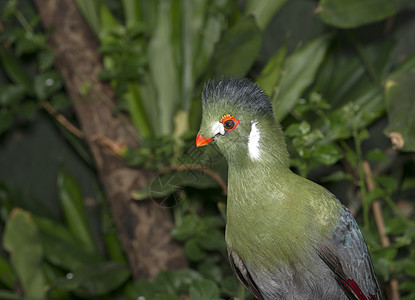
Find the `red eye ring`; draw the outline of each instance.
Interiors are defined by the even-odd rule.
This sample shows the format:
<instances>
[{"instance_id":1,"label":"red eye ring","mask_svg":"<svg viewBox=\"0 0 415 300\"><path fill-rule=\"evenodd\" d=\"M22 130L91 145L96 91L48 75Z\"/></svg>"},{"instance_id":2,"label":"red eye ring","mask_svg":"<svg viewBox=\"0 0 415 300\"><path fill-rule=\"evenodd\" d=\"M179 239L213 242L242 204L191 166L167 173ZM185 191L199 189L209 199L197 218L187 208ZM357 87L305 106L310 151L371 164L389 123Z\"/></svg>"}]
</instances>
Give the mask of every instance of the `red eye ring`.
<instances>
[{"instance_id":1,"label":"red eye ring","mask_svg":"<svg viewBox=\"0 0 415 300\"><path fill-rule=\"evenodd\" d=\"M240 122L240 121L233 116L228 114L222 117L220 121L223 125L225 130L227 131L231 131L235 129Z\"/></svg>"}]
</instances>

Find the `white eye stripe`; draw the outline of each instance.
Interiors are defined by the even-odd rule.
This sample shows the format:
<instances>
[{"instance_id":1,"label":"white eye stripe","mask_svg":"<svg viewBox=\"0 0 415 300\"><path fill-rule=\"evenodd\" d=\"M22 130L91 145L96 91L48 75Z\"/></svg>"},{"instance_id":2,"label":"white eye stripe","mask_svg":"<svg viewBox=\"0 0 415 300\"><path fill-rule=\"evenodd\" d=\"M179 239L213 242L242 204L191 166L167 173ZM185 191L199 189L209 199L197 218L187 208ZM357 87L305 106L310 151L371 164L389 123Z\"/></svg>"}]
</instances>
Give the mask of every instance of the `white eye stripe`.
<instances>
[{"instance_id":1,"label":"white eye stripe","mask_svg":"<svg viewBox=\"0 0 415 300\"><path fill-rule=\"evenodd\" d=\"M219 134L223 135L225 134L225 130L222 123L220 122L216 122L212 124L212 133L213 131L214 135Z\"/></svg>"},{"instance_id":2,"label":"white eye stripe","mask_svg":"<svg viewBox=\"0 0 415 300\"><path fill-rule=\"evenodd\" d=\"M257 127L257 122L251 122L251 132L250 132L248 145L249 155L252 160L257 160L260 156L260 147L259 143L260 137L260 133Z\"/></svg>"}]
</instances>

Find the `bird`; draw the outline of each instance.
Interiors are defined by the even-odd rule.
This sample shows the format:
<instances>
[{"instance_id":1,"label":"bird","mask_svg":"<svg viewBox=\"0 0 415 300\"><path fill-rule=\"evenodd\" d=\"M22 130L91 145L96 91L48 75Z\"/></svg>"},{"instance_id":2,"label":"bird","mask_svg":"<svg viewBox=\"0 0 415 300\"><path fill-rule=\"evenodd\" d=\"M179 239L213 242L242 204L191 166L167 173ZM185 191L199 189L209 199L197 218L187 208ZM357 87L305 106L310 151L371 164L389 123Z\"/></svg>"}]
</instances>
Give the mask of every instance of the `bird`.
<instances>
[{"instance_id":1,"label":"bird","mask_svg":"<svg viewBox=\"0 0 415 300\"><path fill-rule=\"evenodd\" d=\"M201 147L214 143L228 163L228 185L225 238L231 268L243 285L252 292L255 297L262 300L277 299L358 299L378 300L383 298L366 243L356 221L348 209L331 193L325 188L297 174L290 169L289 156L284 135L280 125L275 118L269 96L251 80L235 78L220 78L207 81L202 90L202 115L200 129L196 137L196 146Z\"/></svg>"}]
</instances>

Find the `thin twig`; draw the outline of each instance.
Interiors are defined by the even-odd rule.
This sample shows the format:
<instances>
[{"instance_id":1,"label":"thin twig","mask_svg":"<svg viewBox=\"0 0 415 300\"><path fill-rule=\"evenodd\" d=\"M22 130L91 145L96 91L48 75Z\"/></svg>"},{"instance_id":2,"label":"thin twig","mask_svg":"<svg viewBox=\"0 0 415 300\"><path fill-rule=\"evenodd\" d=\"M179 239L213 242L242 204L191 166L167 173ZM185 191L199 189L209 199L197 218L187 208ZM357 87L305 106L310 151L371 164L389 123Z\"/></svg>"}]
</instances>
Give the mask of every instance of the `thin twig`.
<instances>
[{"instance_id":1,"label":"thin twig","mask_svg":"<svg viewBox=\"0 0 415 300\"><path fill-rule=\"evenodd\" d=\"M121 145L117 143L117 142L106 137L104 137L95 135L91 137L91 141L96 142L101 146L105 147L105 148L109 149L114 156L119 158L121 156L122 152L126 150L127 149L127 145Z\"/></svg>"},{"instance_id":2,"label":"thin twig","mask_svg":"<svg viewBox=\"0 0 415 300\"><path fill-rule=\"evenodd\" d=\"M372 206L377 227L381 242L382 246L387 247L390 245L390 241L387 235L382 212L380 204L380 201L376 199L376 200L373 201ZM373 180L373 176L371 168L368 162L367 161L363 161L363 166L366 176L366 183L368 187L368 190L371 191L375 190L376 186Z\"/></svg>"},{"instance_id":3,"label":"thin twig","mask_svg":"<svg viewBox=\"0 0 415 300\"><path fill-rule=\"evenodd\" d=\"M390 242L389 238L386 234L386 230L382 212L380 201L376 199L372 202L372 207L375 219L382 246L386 247L390 246ZM366 177L366 181L369 191L374 191L376 187L373 180L373 176L371 168L367 160L362 162ZM390 300L399 300L400 298L399 291L399 287L397 279L392 279L389 281L390 293Z\"/></svg>"},{"instance_id":4,"label":"thin twig","mask_svg":"<svg viewBox=\"0 0 415 300\"><path fill-rule=\"evenodd\" d=\"M197 170L205 173L217 182L222 189L224 195L227 195L227 187L225 182L221 177L220 175L210 169L198 164L185 164L181 165L172 165L162 169L158 172L161 174L167 173L173 171L195 170Z\"/></svg>"},{"instance_id":5,"label":"thin twig","mask_svg":"<svg viewBox=\"0 0 415 300\"><path fill-rule=\"evenodd\" d=\"M51 104L45 101L41 103L42 107L52 116L63 126L70 132L79 138L82 139L84 138L84 133L69 121L61 114L56 111Z\"/></svg>"}]
</instances>

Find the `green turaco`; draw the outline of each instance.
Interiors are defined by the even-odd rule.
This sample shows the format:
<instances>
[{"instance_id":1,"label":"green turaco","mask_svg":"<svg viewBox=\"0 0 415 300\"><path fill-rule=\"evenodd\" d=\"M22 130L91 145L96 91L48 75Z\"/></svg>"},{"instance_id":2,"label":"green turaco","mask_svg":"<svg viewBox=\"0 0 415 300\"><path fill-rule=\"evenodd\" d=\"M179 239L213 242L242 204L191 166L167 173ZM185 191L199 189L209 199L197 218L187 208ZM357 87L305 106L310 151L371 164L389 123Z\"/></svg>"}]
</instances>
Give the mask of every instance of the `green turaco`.
<instances>
[{"instance_id":1,"label":"green turaco","mask_svg":"<svg viewBox=\"0 0 415 300\"><path fill-rule=\"evenodd\" d=\"M289 169L289 157L281 128L274 118L271 104L267 95L250 80L230 79L207 82L203 91L203 111L201 127L195 143L199 147L214 142L229 163L226 238L230 263L239 280L259 299L383 299L366 244L356 222L348 209L339 202L335 196L319 185L297 175Z\"/></svg>"}]
</instances>

